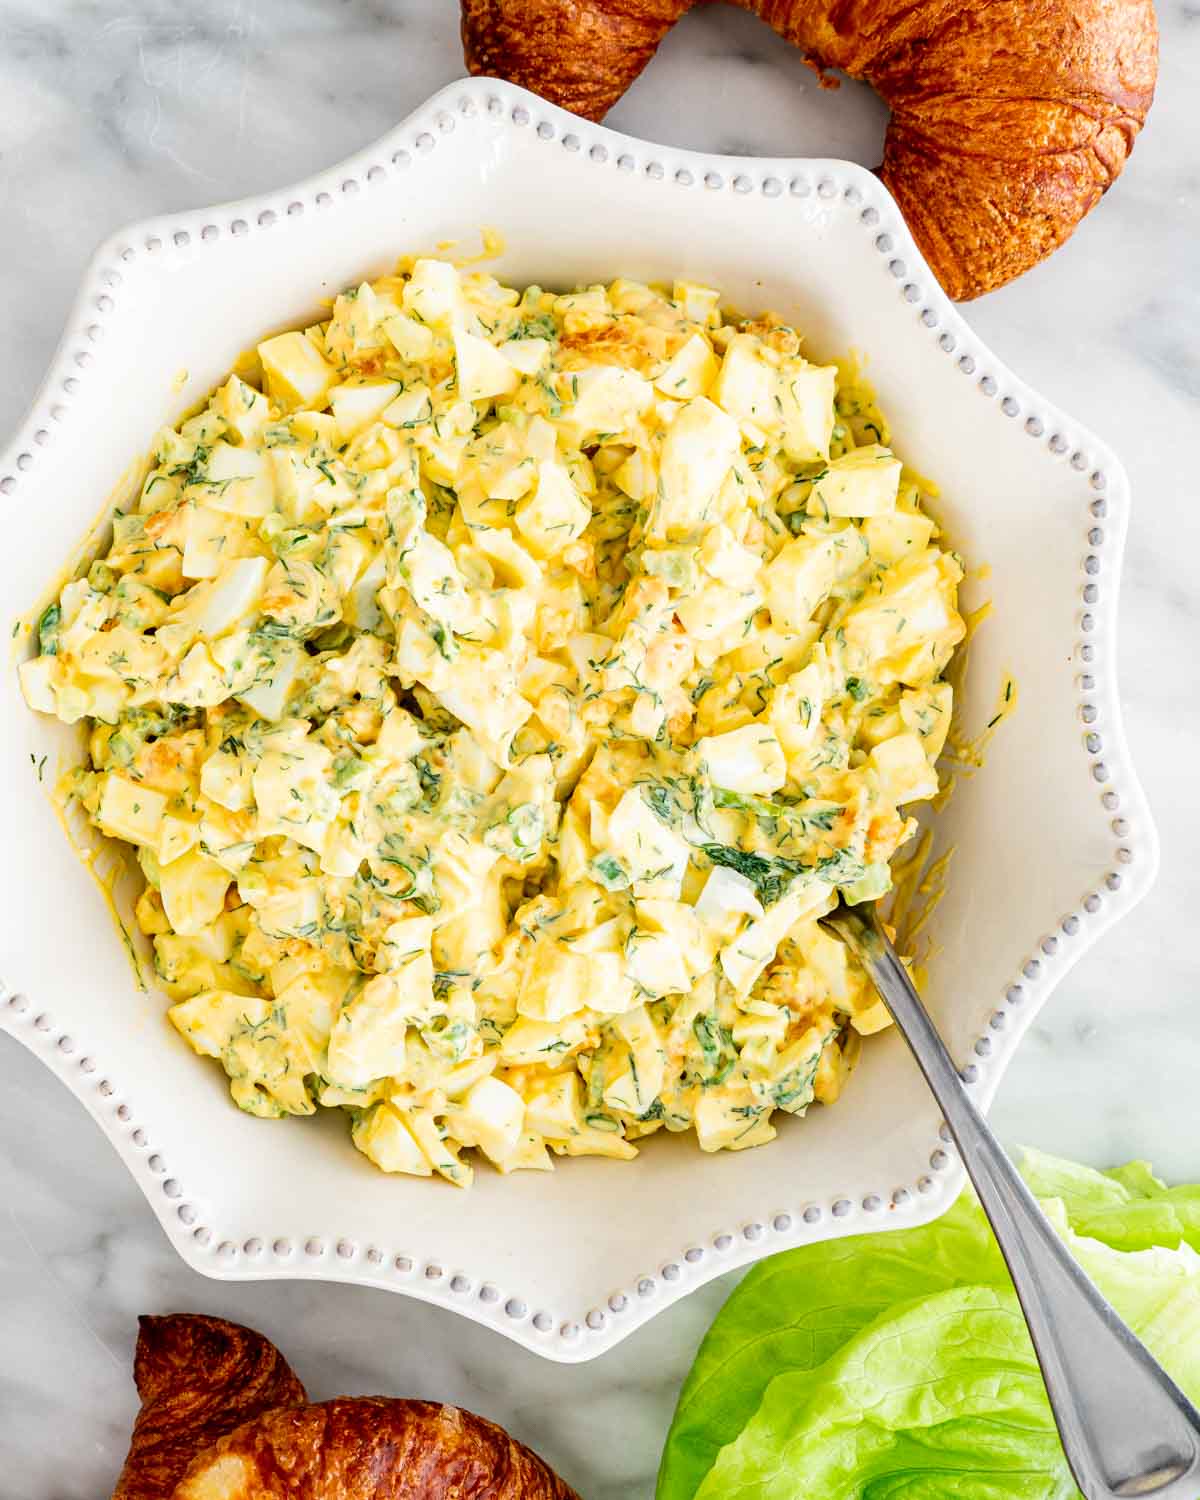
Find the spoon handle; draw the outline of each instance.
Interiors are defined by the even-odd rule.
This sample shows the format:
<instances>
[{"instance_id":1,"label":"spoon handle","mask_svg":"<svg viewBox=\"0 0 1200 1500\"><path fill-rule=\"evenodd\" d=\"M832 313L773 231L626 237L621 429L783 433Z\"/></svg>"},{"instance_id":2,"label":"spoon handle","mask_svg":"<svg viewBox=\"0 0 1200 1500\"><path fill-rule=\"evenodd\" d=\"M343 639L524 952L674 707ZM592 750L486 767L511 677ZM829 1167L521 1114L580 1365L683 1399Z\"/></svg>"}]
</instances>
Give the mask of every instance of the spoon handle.
<instances>
[{"instance_id":1,"label":"spoon handle","mask_svg":"<svg viewBox=\"0 0 1200 1500\"><path fill-rule=\"evenodd\" d=\"M876 920L873 906L842 907L825 920L859 957L906 1040L942 1112L1004 1256L1030 1332L1067 1460L1086 1500L1124 1500L1128 1497L1152 1497L1156 1500L1197 1500L1200 1495L1200 1413L1124 1324L1075 1262L971 1099L903 964Z\"/></svg>"}]
</instances>

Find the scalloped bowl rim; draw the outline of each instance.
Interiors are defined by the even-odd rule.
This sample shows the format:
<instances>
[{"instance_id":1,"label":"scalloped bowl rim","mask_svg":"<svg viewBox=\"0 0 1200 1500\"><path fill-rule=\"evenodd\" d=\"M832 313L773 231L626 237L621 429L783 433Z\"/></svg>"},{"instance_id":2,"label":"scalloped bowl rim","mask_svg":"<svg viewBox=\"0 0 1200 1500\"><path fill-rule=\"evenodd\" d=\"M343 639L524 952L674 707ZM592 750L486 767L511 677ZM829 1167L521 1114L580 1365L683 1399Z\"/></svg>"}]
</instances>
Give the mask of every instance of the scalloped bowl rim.
<instances>
[{"instance_id":1,"label":"scalloped bowl rim","mask_svg":"<svg viewBox=\"0 0 1200 1500\"><path fill-rule=\"evenodd\" d=\"M920 305L920 318L1007 416L1026 415L1026 431L1045 442L1049 456L1090 476L1092 516L1107 517L1102 606L1091 613L1088 581L1083 582L1080 650L1094 685L1086 696L1104 730L1104 755L1090 754L1091 775L1110 787L1101 796L1106 810L1123 812L1115 826L1135 826L1139 854L1131 869L1120 863L1129 850L1119 840L1111 870L1027 959L1007 992L1014 1023L997 1010L966 1071L980 1099L989 1102L1025 1028L1071 965L1149 890L1158 866L1158 837L1131 763L1122 727L1115 672L1115 609L1130 494L1123 468L1108 447L1013 375L974 334L930 274L889 194L872 174L855 164L820 158L739 158L660 147L579 119L512 85L479 77L449 84L369 147L291 187L212 207L144 219L108 237L90 261L49 371L14 439L0 457L0 496L13 496L36 471L37 453L69 419L58 394L80 379L106 311L106 288L120 284L120 265L141 246L200 245L223 224L234 235L262 232L297 204L323 206L391 179L388 166L433 149L453 112L489 114L620 172L641 171L653 180L733 194L842 193L862 208L863 225L878 230L877 245L906 299ZM198 1226L168 1165L152 1147L153 1122L134 1119L104 1065L27 996L0 986L0 1028L17 1038L57 1075L100 1125L144 1193L174 1248L193 1269L216 1279L319 1279L380 1286L449 1308L493 1328L545 1358L576 1363L599 1355L692 1288L776 1250L838 1235L924 1223L946 1210L965 1178L944 1132L930 1159L936 1176L892 1193L885 1216L883 1196L868 1193L858 1204L845 1199L715 1232L707 1247L682 1247L657 1273L609 1295L606 1304L571 1309L561 1320L531 1309L529 1293L484 1281L469 1285L439 1262L357 1245L331 1233L284 1248L268 1231L238 1246L222 1237L217 1223Z\"/></svg>"}]
</instances>

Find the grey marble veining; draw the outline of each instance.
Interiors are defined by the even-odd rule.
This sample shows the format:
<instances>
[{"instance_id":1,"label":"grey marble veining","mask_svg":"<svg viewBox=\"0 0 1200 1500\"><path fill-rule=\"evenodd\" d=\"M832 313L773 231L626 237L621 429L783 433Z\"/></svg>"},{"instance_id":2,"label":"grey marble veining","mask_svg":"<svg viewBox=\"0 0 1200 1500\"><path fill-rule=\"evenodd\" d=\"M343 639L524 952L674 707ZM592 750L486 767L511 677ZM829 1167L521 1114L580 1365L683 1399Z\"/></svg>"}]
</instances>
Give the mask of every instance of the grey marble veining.
<instances>
[{"instance_id":1,"label":"grey marble veining","mask_svg":"<svg viewBox=\"0 0 1200 1500\"><path fill-rule=\"evenodd\" d=\"M1195 450L1200 431L1200 203L1193 101L1200 95L1200 10L1181 0L1159 6L1164 42L1159 98L1126 175L1065 249L1014 285L966 309L995 351L1035 386L1110 439L1124 457L1138 495L1122 605L1121 667L1130 744L1163 828L1163 873L1153 897L1068 978L1026 1042L993 1110L1002 1135L1101 1164L1146 1155L1173 1179L1200 1179L1196 1080L1200 1075L1200 974L1184 952L1200 903L1200 807L1194 768L1200 756L1195 660L1200 638ZM92 1500L107 1493L123 1456L135 1405L129 1370L137 1312L200 1309L250 1321L280 1342L315 1396L374 1391L442 1397L484 1411L539 1448L591 1500L646 1500L680 1379L727 1286L718 1283L690 1298L594 1365L555 1368L440 1310L344 1285L225 1285L201 1279L176 1260L134 1185L80 1107L13 1042L0 1037L0 1500ZM0 433L15 426L53 350L79 276L95 243L124 221L260 191L301 177L369 142L461 70L455 0L0 0L0 324L7 334L0 369ZM710 150L877 158L886 115L872 92L856 84L825 92L797 55L750 17L720 6L689 15L611 117L614 125L658 141Z\"/></svg>"}]
</instances>

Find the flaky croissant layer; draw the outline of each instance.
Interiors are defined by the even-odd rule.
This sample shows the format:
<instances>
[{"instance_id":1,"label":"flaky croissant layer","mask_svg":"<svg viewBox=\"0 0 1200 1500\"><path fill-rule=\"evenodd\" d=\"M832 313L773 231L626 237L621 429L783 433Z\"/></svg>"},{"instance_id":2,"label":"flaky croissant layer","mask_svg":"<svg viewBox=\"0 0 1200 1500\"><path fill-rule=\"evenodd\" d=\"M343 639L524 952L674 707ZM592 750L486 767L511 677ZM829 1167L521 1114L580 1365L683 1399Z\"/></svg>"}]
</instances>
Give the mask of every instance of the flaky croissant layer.
<instances>
[{"instance_id":1,"label":"flaky croissant layer","mask_svg":"<svg viewBox=\"0 0 1200 1500\"><path fill-rule=\"evenodd\" d=\"M346 1398L271 1412L239 1428L194 1460L172 1500L579 1500L535 1455L497 1426L461 1409L429 1402L372 1398Z\"/></svg>"},{"instance_id":2,"label":"flaky croissant layer","mask_svg":"<svg viewBox=\"0 0 1200 1500\"><path fill-rule=\"evenodd\" d=\"M273 1409L305 1402L305 1389L276 1347L259 1333L222 1319L191 1314L140 1318L133 1377L142 1403L134 1428L129 1452L112 1500L171 1500L178 1482L195 1456L243 1423Z\"/></svg>"},{"instance_id":3,"label":"flaky croissant layer","mask_svg":"<svg viewBox=\"0 0 1200 1500\"><path fill-rule=\"evenodd\" d=\"M364 1396L308 1405L305 1390L276 1347L260 1334L221 1319L181 1314L141 1318L134 1373L142 1405L113 1500L580 1500L538 1457L494 1424L459 1408L432 1402Z\"/></svg>"},{"instance_id":4,"label":"flaky croissant layer","mask_svg":"<svg viewBox=\"0 0 1200 1500\"><path fill-rule=\"evenodd\" d=\"M967 300L1021 275L1063 242L1121 171L1152 100L1157 68L1157 30L1152 0L754 0L734 0L798 47L818 70L839 69L874 86L892 110L879 175L896 199L926 259L951 297ZM509 79L584 117L598 119L619 99L693 0L461 0L464 49L470 71Z\"/></svg>"}]
</instances>

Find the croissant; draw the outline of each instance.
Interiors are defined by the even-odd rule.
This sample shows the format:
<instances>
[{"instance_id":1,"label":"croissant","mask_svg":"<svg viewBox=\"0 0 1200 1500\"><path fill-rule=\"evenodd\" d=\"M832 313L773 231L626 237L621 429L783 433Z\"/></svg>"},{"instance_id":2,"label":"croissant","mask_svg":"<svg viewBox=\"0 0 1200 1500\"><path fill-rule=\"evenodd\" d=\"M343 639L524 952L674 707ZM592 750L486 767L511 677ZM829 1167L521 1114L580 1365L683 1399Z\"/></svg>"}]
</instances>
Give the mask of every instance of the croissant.
<instances>
[{"instance_id":1,"label":"croissant","mask_svg":"<svg viewBox=\"0 0 1200 1500\"><path fill-rule=\"evenodd\" d=\"M174 1493L173 1500L579 1500L577 1496L542 1461L494 1424L461 1409L424 1401L364 1397L350 1398L271 1412L239 1428L196 1459Z\"/></svg>"},{"instance_id":2,"label":"croissant","mask_svg":"<svg viewBox=\"0 0 1200 1500\"><path fill-rule=\"evenodd\" d=\"M1152 0L736 0L800 49L819 74L834 68L873 84L891 110L879 175L894 197L930 266L951 297L965 300L999 287L1027 270L1064 242L1120 173L1151 104L1157 71L1157 30ZM503 76L587 118L600 119L644 69L665 34L694 0L462 0L462 35L471 72Z\"/></svg>"},{"instance_id":3,"label":"croissant","mask_svg":"<svg viewBox=\"0 0 1200 1500\"><path fill-rule=\"evenodd\" d=\"M539 1458L496 1425L461 1409L432 1402L366 1397L307 1404L304 1389L274 1345L251 1330L212 1317L175 1315L141 1318L134 1374L142 1405L113 1500L580 1500Z\"/></svg>"},{"instance_id":4,"label":"croissant","mask_svg":"<svg viewBox=\"0 0 1200 1500\"><path fill-rule=\"evenodd\" d=\"M248 1420L274 1408L298 1405L306 1400L306 1391L275 1346L260 1334L226 1320L198 1315L141 1316L133 1376L142 1404L132 1435L130 1451L112 1500L169 1500L193 1457Z\"/></svg>"}]
</instances>

